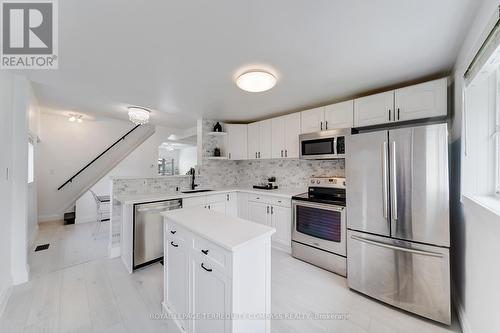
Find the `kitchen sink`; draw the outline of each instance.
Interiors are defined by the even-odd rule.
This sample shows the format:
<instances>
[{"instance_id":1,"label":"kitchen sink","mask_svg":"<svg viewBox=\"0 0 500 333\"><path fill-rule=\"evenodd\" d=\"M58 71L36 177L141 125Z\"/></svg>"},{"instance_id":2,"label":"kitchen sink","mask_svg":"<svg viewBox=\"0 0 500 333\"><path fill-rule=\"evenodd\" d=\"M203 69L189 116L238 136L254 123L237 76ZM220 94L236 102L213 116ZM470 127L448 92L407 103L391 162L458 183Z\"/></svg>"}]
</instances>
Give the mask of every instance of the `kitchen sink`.
<instances>
[{"instance_id":1,"label":"kitchen sink","mask_svg":"<svg viewBox=\"0 0 500 333\"><path fill-rule=\"evenodd\" d=\"M186 194L190 193L194 193L205 192L213 191L214 190L206 189L202 189L198 190L195 190L181 191L181 193L186 193Z\"/></svg>"}]
</instances>

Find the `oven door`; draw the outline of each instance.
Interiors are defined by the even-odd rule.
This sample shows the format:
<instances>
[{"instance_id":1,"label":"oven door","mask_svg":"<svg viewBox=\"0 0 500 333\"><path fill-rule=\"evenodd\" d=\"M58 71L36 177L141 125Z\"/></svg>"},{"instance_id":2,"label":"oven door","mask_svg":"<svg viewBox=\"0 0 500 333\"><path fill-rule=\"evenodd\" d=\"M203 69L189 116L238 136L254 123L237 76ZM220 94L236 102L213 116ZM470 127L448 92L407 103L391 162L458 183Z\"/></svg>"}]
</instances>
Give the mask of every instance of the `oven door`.
<instances>
[{"instance_id":1,"label":"oven door","mask_svg":"<svg viewBox=\"0 0 500 333\"><path fill-rule=\"evenodd\" d=\"M292 201L293 217L293 226L292 239L297 242L308 245L340 255L346 256L346 234L345 207L327 204L295 200Z\"/></svg>"}]
</instances>

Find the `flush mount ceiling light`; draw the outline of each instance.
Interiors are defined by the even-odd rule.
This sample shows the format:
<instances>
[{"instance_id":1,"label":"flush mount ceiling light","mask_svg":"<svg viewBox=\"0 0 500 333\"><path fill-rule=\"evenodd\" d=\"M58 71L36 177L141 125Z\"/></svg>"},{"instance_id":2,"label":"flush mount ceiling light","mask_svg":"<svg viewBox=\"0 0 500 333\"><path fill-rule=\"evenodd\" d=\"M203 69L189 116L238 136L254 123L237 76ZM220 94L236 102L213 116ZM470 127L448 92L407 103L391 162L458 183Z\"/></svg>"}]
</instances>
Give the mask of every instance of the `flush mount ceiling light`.
<instances>
[{"instance_id":1,"label":"flush mount ceiling light","mask_svg":"<svg viewBox=\"0 0 500 333\"><path fill-rule=\"evenodd\" d=\"M71 115L70 115L68 119L68 121L73 122L75 122L77 118L75 117L77 116Z\"/></svg>"},{"instance_id":2,"label":"flush mount ceiling light","mask_svg":"<svg viewBox=\"0 0 500 333\"><path fill-rule=\"evenodd\" d=\"M251 92L261 92L266 91L274 87L277 80L275 76L270 73L266 71L260 70L251 70L253 71L248 71L242 74L236 79L236 83L239 88L246 91Z\"/></svg>"},{"instance_id":3,"label":"flush mount ceiling light","mask_svg":"<svg viewBox=\"0 0 500 333\"><path fill-rule=\"evenodd\" d=\"M148 123L150 115L150 111L144 108L138 107L128 107L128 111L129 119L132 122L137 125L142 125Z\"/></svg>"}]
</instances>

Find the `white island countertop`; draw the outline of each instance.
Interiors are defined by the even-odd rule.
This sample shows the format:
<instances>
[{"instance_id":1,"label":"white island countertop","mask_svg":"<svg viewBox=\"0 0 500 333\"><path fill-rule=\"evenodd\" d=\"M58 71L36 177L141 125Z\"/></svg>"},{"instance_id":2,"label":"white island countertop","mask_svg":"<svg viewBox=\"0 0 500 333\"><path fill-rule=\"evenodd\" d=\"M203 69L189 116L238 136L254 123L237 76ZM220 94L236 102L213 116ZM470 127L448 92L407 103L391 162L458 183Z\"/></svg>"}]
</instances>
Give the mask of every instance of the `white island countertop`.
<instances>
[{"instance_id":1,"label":"white island countertop","mask_svg":"<svg viewBox=\"0 0 500 333\"><path fill-rule=\"evenodd\" d=\"M238 248L254 240L272 235L276 230L273 228L235 217L227 216L221 213L209 210L199 207L191 207L183 209L167 211L161 213L167 220L167 222L172 222L189 231L230 251L234 251Z\"/></svg>"},{"instance_id":2,"label":"white island countertop","mask_svg":"<svg viewBox=\"0 0 500 333\"><path fill-rule=\"evenodd\" d=\"M114 199L119 201L123 204L134 204L148 202L168 200L175 199L209 195L232 192L241 192L280 197L288 199L295 195L307 192L307 189L303 189L291 188L267 190L249 188L239 187L233 187L229 188L221 188L203 192L189 193L175 192L148 194L137 194L117 195Z\"/></svg>"}]
</instances>

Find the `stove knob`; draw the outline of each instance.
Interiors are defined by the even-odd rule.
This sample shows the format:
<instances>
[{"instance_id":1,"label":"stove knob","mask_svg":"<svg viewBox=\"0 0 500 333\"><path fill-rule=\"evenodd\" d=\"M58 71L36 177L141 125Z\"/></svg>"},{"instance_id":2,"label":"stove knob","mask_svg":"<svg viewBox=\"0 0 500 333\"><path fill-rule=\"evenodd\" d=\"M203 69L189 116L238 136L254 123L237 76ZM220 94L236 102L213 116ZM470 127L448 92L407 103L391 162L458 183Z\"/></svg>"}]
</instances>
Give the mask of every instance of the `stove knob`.
<instances>
[{"instance_id":1,"label":"stove knob","mask_svg":"<svg viewBox=\"0 0 500 333\"><path fill-rule=\"evenodd\" d=\"M320 184L320 180L317 180L316 183L319 184Z\"/></svg>"},{"instance_id":2,"label":"stove knob","mask_svg":"<svg viewBox=\"0 0 500 333\"><path fill-rule=\"evenodd\" d=\"M314 184L314 180L311 180L311 184Z\"/></svg>"}]
</instances>

